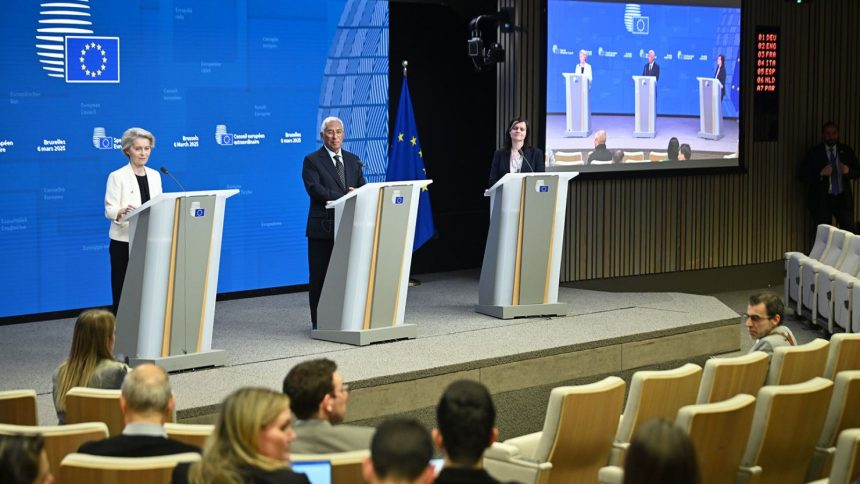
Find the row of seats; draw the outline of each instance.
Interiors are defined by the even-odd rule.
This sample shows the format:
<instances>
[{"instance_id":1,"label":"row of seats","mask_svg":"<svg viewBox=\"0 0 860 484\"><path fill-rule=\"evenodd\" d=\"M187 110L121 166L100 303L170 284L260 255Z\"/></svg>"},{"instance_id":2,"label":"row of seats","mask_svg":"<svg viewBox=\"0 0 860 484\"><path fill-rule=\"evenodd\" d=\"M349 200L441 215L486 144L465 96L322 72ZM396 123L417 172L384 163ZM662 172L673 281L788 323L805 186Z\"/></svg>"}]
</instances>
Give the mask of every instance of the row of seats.
<instances>
[{"instance_id":1,"label":"row of seats","mask_svg":"<svg viewBox=\"0 0 860 484\"><path fill-rule=\"evenodd\" d=\"M553 155L556 165L584 165L586 161L593 151L589 151L586 155L579 151L555 151ZM623 163L650 162L657 162L665 160L669 157L667 152L650 152L647 157L643 151L638 151L634 152L625 152L623 159ZM613 164L612 160L605 161L593 160L590 164L594 165L603 164Z\"/></svg>"},{"instance_id":2,"label":"row of seats","mask_svg":"<svg viewBox=\"0 0 860 484\"><path fill-rule=\"evenodd\" d=\"M850 232L822 223L817 228L815 241L812 249L808 255L798 252L788 252L784 253L785 267L785 302L799 315L833 333L838 326L849 332L860 332L860 311L853 311L853 300L860 300L860 278L860 237Z\"/></svg>"}]
</instances>

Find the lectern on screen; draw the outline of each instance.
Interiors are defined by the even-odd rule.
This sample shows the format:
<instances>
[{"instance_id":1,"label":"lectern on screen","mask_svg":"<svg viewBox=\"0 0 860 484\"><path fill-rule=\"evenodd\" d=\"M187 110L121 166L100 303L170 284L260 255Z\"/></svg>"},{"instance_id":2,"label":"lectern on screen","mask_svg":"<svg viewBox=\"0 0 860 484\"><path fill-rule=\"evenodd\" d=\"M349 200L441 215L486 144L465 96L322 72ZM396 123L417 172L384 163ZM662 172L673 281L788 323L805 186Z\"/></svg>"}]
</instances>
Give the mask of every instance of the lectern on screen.
<instances>
[{"instance_id":1,"label":"lectern on screen","mask_svg":"<svg viewBox=\"0 0 860 484\"><path fill-rule=\"evenodd\" d=\"M220 260L224 213L227 199L239 192L235 190L225 190L164 193L155 197L124 218L129 221L130 255L117 315L115 353L127 359L132 366L146 362L153 362L169 371L225 365L226 352L212 349L214 312Z\"/></svg>"},{"instance_id":2,"label":"lectern on screen","mask_svg":"<svg viewBox=\"0 0 860 484\"><path fill-rule=\"evenodd\" d=\"M590 86L588 79L584 74L578 73L562 73L565 80L565 137L585 137L589 136L591 129Z\"/></svg>"},{"instance_id":3,"label":"lectern on screen","mask_svg":"<svg viewBox=\"0 0 860 484\"><path fill-rule=\"evenodd\" d=\"M634 137L643 137L652 138L656 136L656 103L655 92L657 80L655 76L632 76L634 83L635 112L634 117Z\"/></svg>"},{"instance_id":4,"label":"lectern on screen","mask_svg":"<svg viewBox=\"0 0 860 484\"><path fill-rule=\"evenodd\" d=\"M700 128L698 136L705 139L718 140L723 137L722 92L723 85L718 79L712 78L698 77L697 79L699 87L700 121Z\"/></svg>"}]
</instances>

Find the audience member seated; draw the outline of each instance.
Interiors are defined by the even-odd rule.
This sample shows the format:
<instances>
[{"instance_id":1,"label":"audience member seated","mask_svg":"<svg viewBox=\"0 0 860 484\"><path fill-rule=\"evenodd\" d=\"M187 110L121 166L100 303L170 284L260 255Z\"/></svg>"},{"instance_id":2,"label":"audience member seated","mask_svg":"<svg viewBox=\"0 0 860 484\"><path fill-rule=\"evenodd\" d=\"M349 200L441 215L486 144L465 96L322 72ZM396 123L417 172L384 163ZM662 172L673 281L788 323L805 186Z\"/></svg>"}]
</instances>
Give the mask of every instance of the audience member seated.
<instances>
[{"instance_id":1,"label":"audience member seated","mask_svg":"<svg viewBox=\"0 0 860 484\"><path fill-rule=\"evenodd\" d=\"M385 421L377 428L371 442L371 456L363 462L363 476L369 484L428 484L434 481L434 469L430 462L433 455L433 445L430 434L417 420L410 418L394 418Z\"/></svg>"},{"instance_id":2,"label":"audience member seated","mask_svg":"<svg viewBox=\"0 0 860 484\"><path fill-rule=\"evenodd\" d=\"M437 407L437 427L432 433L434 443L444 455L444 466L434 482L438 484L459 483L497 483L483 468L482 458L484 451L498 438L498 431L495 427L495 408L488 390L480 383L469 380L459 380L450 384L442 395Z\"/></svg>"},{"instance_id":3,"label":"audience member seated","mask_svg":"<svg viewBox=\"0 0 860 484\"><path fill-rule=\"evenodd\" d=\"M619 149L614 151L612 158L613 163L622 163L624 159L625 154L624 151Z\"/></svg>"},{"instance_id":4,"label":"audience member seated","mask_svg":"<svg viewBox=\"0 0 860 484\"><path fill-rule=\"evenodd\" d=\"M84 443L77 452L87 454L117 457L149 457L192 452L200 453L200 448L168 438L163 424L171 419L175 405L175 401L167 373L161 368L153 364L142 364L127 375L121 388L120 405L125 418L125 427L121 435L98 441Z\"/></svg>"},{"instance_id":5,"label":"audience member seated","mask_svg":"<svg viewBox=\"0 0 860 484\"><path fill-rule=\"evenodd\" d=\"M676 137L672 137L669 142L667 149L668 156L666 161L677 161L679 158L680 145L679 141Z\"/></svg>"},{"instance_id":6,"label":"audience member seated","mask_svg":"<svg viewBox=\"0 0 860 484\"><path fill-rule=\"evenodd\" d=\"M691 148L689 144L685 143L680 145L679 150L679 155L678 159L686 161L687 160L691 160Z\"/></svg>"},{"instance_id":7,"label":"audience member seated","mask_svg":"<svg viewBox=\"0 0 860 484\"><path fill-rule=\"evenodd\" d=\"M587 162L590 164L593 160L602 161L609 161L613 159L613 153L609 150L606 147L607 134L605 130L599 130L595 133L594 140L594 150L588 157Z\"/></svg>"},{"instance_id":8,"label":"audience member seated","mask_svg":"<svg viewBox=\"0 0 860 484\"><path fill-rule=\"evenodd\" d=\"M113 314L105 310L89 310L80 314L74 326L71 348L68 359L61 364L53 374L53 400L60 424L65 424L65 396L72 387L87 387L103 389L119 389L129 369L126 365L115 360L112 354L115 340L115 319Z\"/></svg>"},{"instance_id":9,"label":"audience member seated","mask_svg":"<svg viewBox=\"0 0 860 484\"><path fill-rule=\"evenodd\" d=\"M348 386L344 384L342 375L338 372L336 363L328 359L322 358L301 363L290 370L283 382L283 391L291 399L291 407L298 420L295 425L296 440L293 446L293 452L303 454L314 454L340 452L369 449L374 428L342 424L347 410Z\"/></svg>"},{"instance_id":10,"label":"audience member seated","mask_svg":"<svg viewBox=\"0 0 860 484\"><path fill-rule=\"evenodd\" d=\"M0 483L7 484L47 484L52 483L54 479L50 471L50 467L42 436L36 435L32 436L18 435L0 435Z\"/></svg>"},{"instance_id":11,"label":"audience member seated","mask_svg":"<svg viewBox=\"0 0 860 484\"><path fill-rule=\"evenodd\" d=\"M782 325L784 314L784 304L780 297L772 292L764 292L750 296L746 313L742 315L751 338L756 340L749 352L760 351L773 355L774 348L782 346L796 346L796 340L790 329Z\"/></svg>"},{"instance_id":12,"label":"audience member seated","mask_svg":"<svg viewBox=\"0 0 860 484\"><path fill-rule=\"evenodd\" d=\"M625 461L623 484L651 484L663 483L696 484L700 482L699 472L694 448L686 433L672 422L662 419L656 419L644 423L633 436Z\"/></svg>"},{"instance_id":13,"label":"audience member seated","mask_svg":"<svg viewBox=\"0 0 860 484\"><path fill-rule=\"evenodd\" d=\"M235 391L224 400L212 434L205 447L201 461L190 464L181 464L174 470L172 482L176 484L241 483L264 484L273 483L310 484L306 475L293 472L288 465L292 442L297 437L292 427L293 420L289 397L269 389L248 387Z\"/></svg>"}]
</instances>

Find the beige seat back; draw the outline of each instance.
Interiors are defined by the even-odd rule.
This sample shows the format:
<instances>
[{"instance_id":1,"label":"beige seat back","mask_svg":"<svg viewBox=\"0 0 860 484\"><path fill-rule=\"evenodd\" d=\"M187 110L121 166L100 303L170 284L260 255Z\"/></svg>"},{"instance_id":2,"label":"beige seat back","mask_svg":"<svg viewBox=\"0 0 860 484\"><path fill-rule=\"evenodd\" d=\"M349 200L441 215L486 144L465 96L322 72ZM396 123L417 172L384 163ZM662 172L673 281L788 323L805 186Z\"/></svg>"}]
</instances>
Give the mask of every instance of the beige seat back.
<instances>
[{"instance_id":1,"label":"beige seat back","mask_svg":"<svg viewBox=\"0 0 860 484\"><path fill-rule=\"evenodd\" d=\"M0 423L19 425L37 425L36 393L35 390L27 389L29 390L18 390L0 391Z\"/></svg>"},{"instance_id":2,"label":"beige seat back","mask_svg":"<svg viewBox=\"0 0 860 484\"><path fill-rule=\"evenodd\" d=\"M111 436L120 435L124 427L124 418L119 404L120 390L102 389L83 387L73 387L66 395L66 422L71 423L94 422L94 421L103 422L107 425Z\"/></svg>"},{"instance_id":3,"label":"beige seat back","mask_svg":"<svg viewBox=\"0 0 860 484\"><path fill-rule=\"evenodd\" d=\"M827 475L830 471L837 438L845 429L860 428L860 370L844 371L838 374L834 383L832 395L823 428L816 445L816 449L806 477L807 480L815 480Z\"/></svg>"},{"instance_id":4,"label":"beige seat back","mask_svg":"<svg viewBox=\"0 0 860 484\"><path fill-rule=\"evenodd\" d=\"M812 341L803 345L778 347L774 349L766 384L771 385L782 385L793 384L807 381L812 378L823 376L828 355L829 344L827 340L817 338Z\"/></svg>"},{"instance_id":5,"label":"beige seat back","mask_svg":"<svg viewBox=\"0 0 860 484\"><path fill-rule=\"evenodd\" d=\"M51 426L25 426L0 424L0 434L23 434L30 435L39 434L45 439L45 448L48 458L50 468L55 475L63 458L67 455L76 452L81 445L87 442L101 440L108 437L108 428L103 422L91 422L74 424ZM55 483L67 482L74 483L87 481L64 481L58 478Z\"/></svg>"},{"instance_id":6,"label":"beige seat back","mask_svg":"<svg viewBox=\"0 0 860 484\"><path fill-rule=\"evenodd\" d=\"M668 157L668 152L650 152L649 155L649 160L652 161L659 161L666 160Z\"/></svg>"},{"instance_id":7,"label":"beige seat back","mask_svg":"<svg viewBox=\"0 0 860 484\"><path fill-rule=\"evenodd\" d=\"M830 484L847 484L855 482L860 476L860 429L854 428L855 429L845 430L839 435L837 445L834 461L829 480Z\"/></svg>"},{"instance_id":8,"label":"beige seat back","mask_svg":"<svg viewBox=\"0 0 860 484\"><path fill-rule=\"evenodd\" d=\"M832 382L823 378L817 377L799 384L766 386L761 389L758 394L751 432L742 461L742 474L745 469L761 468L758 477L763 484L776 483L803 482L809 464L811 460L816 441L822 429L833 386Z\"/></svg>"},{"instance_id":9,"label":"beige seat back","mask_svg":"<svg viewBox=\"0 0 860 484\"><path fill-rule=\"evenodd\" d=\"M639 151L637 152L626 152L623 158L623 162L638 162L645 161L644 151Z\"/></svg>"},{"instance_id":10,"label":"beige seat back","mask_svg":"<svg viewBox=\"0 0 860 484\"><path fill-rule=\"evenodd\" d=\"M291 454L290 459L293 462L322 461L330 461L332 466L332 483L355 484L362 484L365 482L362 474L362 464L365 459L371 455L369 450L322 454Z\"/></svg>"},{"instance_id":11,"label":"beige seat back","mask_svg":"<svg viewBox=\"0 0 860 484\"><path fill-rule=\"evenodd\" d=\"M194 462L200 460L201 456L196 453L187 453L153 457L136 457L132 458L95 456L86 454L72 453L64 458L59 468L58 477L64 482L102 484L170 484L173 470L180 463Z\"/></svg>"},{"instance_id":12,"label":"beige seat back","mask_svg":"<svg viewBox=\"0 0 860 484\"><path fill-rule=\"evenodd\" d=\"M713 358L707 360L703 372L702 379L696 402L700 404L717 402L726 400L739 394L756 395L764 383L768 372L769 358L766 353L758 351L737 357Z\"/></svg>"},{"instance_id":13,"label":"beige seat back","mask_svg":"<svg viewBox=\"0 0 860 484\"><path fill-rule=\"evenodd\" d=\"M559 151L554 151L554 158L557 165L583 165L584 163L583 157L581 152L577 151L573 152Z\"/></svg>"},{"instance_id":14,"label":"beige seat back","mask_svg":"<svg viewBox=\"0 0 860 484\"><path fill-rule=\"evenodd\" d=\"M687 432L695 450L702 484L718 484L734 482L750 431L755 405L755 398L745 394L739 394L725 401L685 406L678 411L676 424Z\"/></svg>"},{"instance_id":15,"label":"beige seat back","mask_svg":"<svg viewBox=\"0 0 860 484\"><path fill-rule=\"evenodd\" d=\"M202 449L207 439L214 431L214 425L196 424L184 424L168 422L163 425L169 438L191 445L199 447Z\"/></svg>"},{"instance_id":16,"label":"beige seat back","mask_svg":"<svg viewBox=\"0 0 860 484\"><path fill-rule=\"evenodd\" d=\"M830 343L830 347L823 377L833 380L838 373L847 370L860 370L860 333L840 333L831 335Z\"/></svg>"}]
</instances>

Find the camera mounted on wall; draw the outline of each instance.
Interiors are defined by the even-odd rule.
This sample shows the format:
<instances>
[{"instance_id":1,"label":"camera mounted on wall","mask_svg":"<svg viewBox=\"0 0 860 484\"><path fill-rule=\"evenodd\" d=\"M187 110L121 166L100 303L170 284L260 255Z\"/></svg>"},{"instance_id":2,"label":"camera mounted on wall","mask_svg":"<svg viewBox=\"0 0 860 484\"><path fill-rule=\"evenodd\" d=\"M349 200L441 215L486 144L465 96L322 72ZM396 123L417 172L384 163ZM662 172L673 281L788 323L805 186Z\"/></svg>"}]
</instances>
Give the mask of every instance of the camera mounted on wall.
<instances>
[{"instance_id":1,"label":"camera mounted on wall","mask_svg":"<svg viewBox=\"0 0 860 484\"><path fill-rule=\"evenodd\" d=\"M513 25L514 8L503 8L497 13L481 15L471 20L469 26L471 37L467 40L468 54L478 72L483 71L499 62L504 62L505 50L500 43L494 41L487 44L483 41L481 28L490 25L498 27L500 33L524 32L524 28Z\"/></svg>"}]
</instances>

